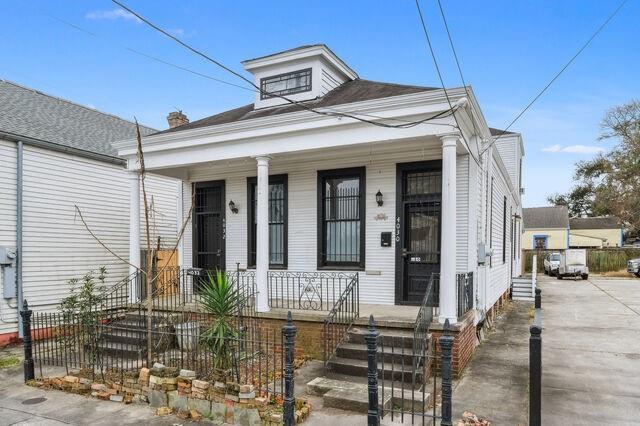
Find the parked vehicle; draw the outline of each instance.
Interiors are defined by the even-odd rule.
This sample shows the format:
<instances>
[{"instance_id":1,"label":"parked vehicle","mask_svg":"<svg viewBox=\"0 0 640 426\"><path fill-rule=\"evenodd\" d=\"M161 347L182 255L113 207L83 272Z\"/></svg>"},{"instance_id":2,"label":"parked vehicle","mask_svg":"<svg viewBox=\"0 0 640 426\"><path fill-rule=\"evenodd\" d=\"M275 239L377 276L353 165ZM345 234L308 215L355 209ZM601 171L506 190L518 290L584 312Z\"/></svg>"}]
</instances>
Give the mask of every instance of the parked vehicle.
<instances>
[{"instance_id":1,"label":"parked vehicle","mask_svg":"<svg viewBox=\"0 0 640 426\"><path fill-rule=\"evenodd\" d=\"M567 249L561 253L557 275L559 279L563 279L565 277L580 277L583 279L588 279L588 268L586 264L587 256L586 249Z\"/></svg>"},{"instance_id":2,"label":"parked vehicle","mask_svg":"<svg viewBox=\"0 0 640 426\"><path fill-rule=\"evenodd\" d=\"M627 271L630 273L634 274L635 276L640 278L640 258L636 258L634 259L630 259L627 264Z\"/></svg>"},{"instance_id":3,"label":"parked vehicle","mask_svg":"<svg viewBox=\"0 0 640 426\"><path fill-rule=\"evenodd\" d=\"M544 259L544 273L552 276L557 274L560 262L560 258L561 256L560 252L551 252L546 255Z\"/></svg>"}]
</instances>

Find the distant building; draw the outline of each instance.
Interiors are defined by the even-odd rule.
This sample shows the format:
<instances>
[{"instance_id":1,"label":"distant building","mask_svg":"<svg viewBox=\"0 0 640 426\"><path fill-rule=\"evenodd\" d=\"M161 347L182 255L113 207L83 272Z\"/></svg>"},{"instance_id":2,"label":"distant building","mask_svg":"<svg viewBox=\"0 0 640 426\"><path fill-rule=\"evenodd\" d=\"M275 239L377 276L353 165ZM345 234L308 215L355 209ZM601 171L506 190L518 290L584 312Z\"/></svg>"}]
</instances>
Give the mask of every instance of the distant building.
<instances>
[{"instance_id":1,"label":"distant building","mask_svg":"<svg viewBox=\"0 0 640 426\"><path fill-rule=\"evenodd\" d=\"M616 217L600 217L574 218L569 220L570 228L570 235L569 246L572 248L591 248L614 247L622 247L623 243L623 227L621 221Z\"/></svg>"},{"instance_id":2,"label":"distant building","mask_svg":"<svg viewBox=\"0 0 640 426\"><path fill-rule=\"evenodd\" d=\"M523 213L524 233L522 239L523 249L544 249L559 250L568 248L570 239L569 235L570 223L569 224L568 209L564 206L555 206L551 207L546 207L524 208Z\"/></svg>"}]
</instances>

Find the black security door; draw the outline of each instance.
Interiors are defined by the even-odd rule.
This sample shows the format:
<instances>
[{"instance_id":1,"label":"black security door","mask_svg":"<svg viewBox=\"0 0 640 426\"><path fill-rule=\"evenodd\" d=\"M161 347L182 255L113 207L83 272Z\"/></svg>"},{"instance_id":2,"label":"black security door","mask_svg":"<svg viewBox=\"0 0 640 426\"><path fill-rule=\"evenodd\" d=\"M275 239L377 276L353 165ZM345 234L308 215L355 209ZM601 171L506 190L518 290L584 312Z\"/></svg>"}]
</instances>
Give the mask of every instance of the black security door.
<instances>
[{"instance_id":1,"label":"black security door","mask_svg":"<svg viewBox=\"0 0 640 426\"><path fill-rule=\"evenodd\" d=\"M398 192L396 236L397 263L398 267L396 285L396 302L403 304L416 304L421 302L425 294L431 273L440 273L441 195L441 163L437 161L406 164L398 166Z\"/></svg>"},{"instance_id":2,"label":"black security door","mask_svg":"<svg viewBox=\"0 0 640 426\"><path fill-rule=\"evenodd\" d=\"M214 182L203 182L194 184L193 236L193 267L214 271L218 270L225 271L225 204L224 181L216 181Z\"/></svg>"}]
</instances>

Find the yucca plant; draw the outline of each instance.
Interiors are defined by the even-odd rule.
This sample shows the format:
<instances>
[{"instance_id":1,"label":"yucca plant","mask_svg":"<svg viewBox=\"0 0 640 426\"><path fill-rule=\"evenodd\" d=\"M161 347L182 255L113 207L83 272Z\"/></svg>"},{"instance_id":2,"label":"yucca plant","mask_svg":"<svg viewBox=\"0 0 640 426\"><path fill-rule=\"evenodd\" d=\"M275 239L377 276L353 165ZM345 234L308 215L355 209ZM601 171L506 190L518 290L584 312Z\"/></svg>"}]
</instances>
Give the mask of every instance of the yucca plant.
<instances>
[{"instance_id":1,"label":"yucca plant","mask_svg":"<svg viewBox=\"0 0 640 426\"><path fill-rule=\"evenodd\" d=\"M239 335L235 327L234 320L242 304L242 299L237 289L223 272L217 271L215 275L208 273L202 288L202 301L204 310L212 316L212 323L202 334L200 339L211 351L213 355L213 367L225 370L231 369L231 340Z\"/></svg>"}]
</instances>

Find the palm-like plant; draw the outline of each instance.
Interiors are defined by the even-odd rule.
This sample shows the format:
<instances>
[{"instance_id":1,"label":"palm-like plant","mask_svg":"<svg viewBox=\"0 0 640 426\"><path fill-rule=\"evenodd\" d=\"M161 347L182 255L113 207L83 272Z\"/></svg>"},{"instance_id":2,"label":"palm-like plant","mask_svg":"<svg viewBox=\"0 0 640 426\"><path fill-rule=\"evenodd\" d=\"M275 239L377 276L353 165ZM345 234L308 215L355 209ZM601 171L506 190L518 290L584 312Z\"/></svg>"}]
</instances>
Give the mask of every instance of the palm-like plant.
<instances>
[{"instance_id":1,"label":"palm-like plant","mask_svg":"<svg viewBox=\"0 0 640 426\"><path fill-rule=\"evenodd\" d=\"M203 309L213 317L211 325L201 334L201 341L212 350L214 368L227 369L231 368L231 339L237 337L238 333L234 324L234 319L242 304L242 299L237 289L230 281L224 273L217 271L215 276L209 272L202 288Z\"/></svg>"}]
</instances>

